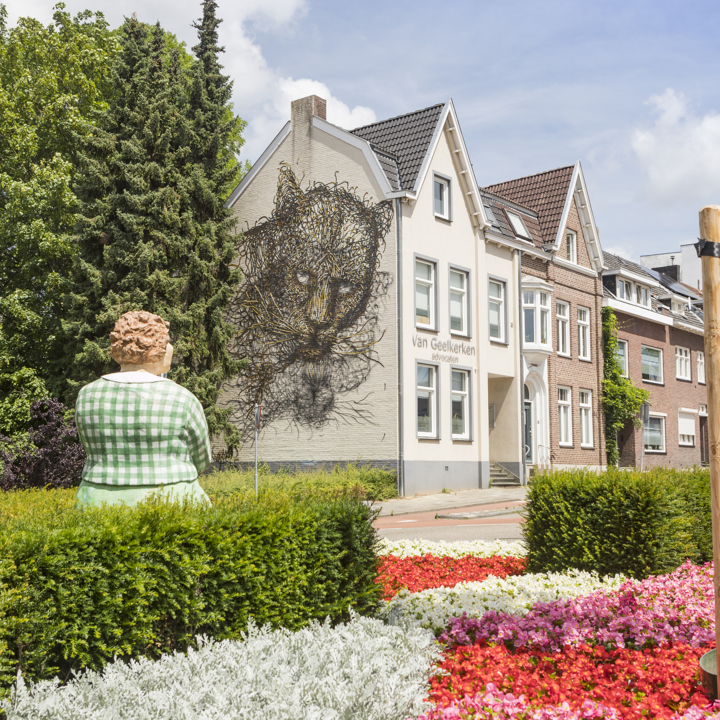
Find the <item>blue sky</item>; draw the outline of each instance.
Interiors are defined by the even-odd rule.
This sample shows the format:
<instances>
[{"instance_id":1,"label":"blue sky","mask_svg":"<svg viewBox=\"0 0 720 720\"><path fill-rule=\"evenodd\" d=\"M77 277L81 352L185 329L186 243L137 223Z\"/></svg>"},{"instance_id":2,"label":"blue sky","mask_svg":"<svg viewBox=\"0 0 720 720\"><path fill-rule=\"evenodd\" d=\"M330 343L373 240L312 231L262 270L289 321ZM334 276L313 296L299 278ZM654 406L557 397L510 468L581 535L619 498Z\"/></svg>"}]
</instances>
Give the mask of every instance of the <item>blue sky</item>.
<instances>
[{"instance_id":1,"label":"blue sky","mask_svg":"<svg viewBox=\"0 0 720 720\"><path fill-rule=\"evenodd\" d=\"M644 253L674 250L697 237L697 210L705 204L720 202L720 4L708 2L643 2L635 0L597 2L504 0L491 2L375 0L353 3L303 0L218 0L226 68L235 80L236 111L249 122L245 155L253 162L289 116L289 100L315 92L329 99L328 120L347 128L415 110L453 97L479 184L485 185L581 161L604 248L636 259ZM142 21L161 23L191 45L195 37L189 23L200 14L197 0L67 0L71 12L86 8L102 11L113 26L134 11ZM41 0L5 0L12 19L28 14L49 22L53 5Z\"/></svg>"}]
</instances>

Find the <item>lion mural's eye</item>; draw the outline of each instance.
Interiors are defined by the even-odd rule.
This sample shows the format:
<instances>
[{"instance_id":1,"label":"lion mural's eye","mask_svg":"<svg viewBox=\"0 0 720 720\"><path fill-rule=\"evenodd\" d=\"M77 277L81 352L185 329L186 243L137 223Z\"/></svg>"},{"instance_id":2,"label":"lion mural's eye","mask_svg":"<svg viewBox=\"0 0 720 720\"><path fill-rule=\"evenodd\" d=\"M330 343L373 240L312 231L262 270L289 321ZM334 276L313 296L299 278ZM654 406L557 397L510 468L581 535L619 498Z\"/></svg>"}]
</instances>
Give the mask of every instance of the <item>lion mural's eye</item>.
<instances>
[{"instance_id":1,"label":"lion mural's eye","mask_svg":"<svg viewBox=\"0 0 720 720\"><path fill-rule=\"evenodd\" d=\"M296 273L296 277L299 283L303 285L307 285L310 280L310 274L304 271L299 271Z\"/></svg>"},{"instance_id":2,"label":"lion mural's eye","mask_svg":"<svg viewBox=\"0 0 720 720\"><path fill-rule=\"evenodd\" d=\"M338 294L343 295L347 295L353 291L353 284L349 282L344 281L339 283L338 288Z\"/></svg>"}]
</instances>

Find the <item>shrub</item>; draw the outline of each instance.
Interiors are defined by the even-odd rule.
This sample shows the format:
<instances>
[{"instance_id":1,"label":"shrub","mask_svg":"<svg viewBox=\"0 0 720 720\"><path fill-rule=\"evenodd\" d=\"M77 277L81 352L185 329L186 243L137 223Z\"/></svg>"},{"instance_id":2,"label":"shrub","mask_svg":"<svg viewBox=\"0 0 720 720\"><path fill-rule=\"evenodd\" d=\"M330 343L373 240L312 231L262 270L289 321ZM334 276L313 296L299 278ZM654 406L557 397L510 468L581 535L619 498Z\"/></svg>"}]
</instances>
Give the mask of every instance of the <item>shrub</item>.
<instances>
[{"instance_id":1,"label":"shrub","mask_svg":"<svg viewBox=\"0 0 720 720\"><path fill-rule=\"evenodd\" d=\"M34 401L30 409L31 427L27 435L20 440L0 436L0 461L2 468L0 479L0 490L21 489L43 487L71 487L79 484L86 457L85 451L79 441L77 429L74 422L67 423L64 416L67 409L56 399Z\"/></svg>"},{"instance_id":2,"label":"shrub","mask_svg":"<svg viewBox=\"0 0 720 720\"><path fill-rule=\"evenodd\" d=\"M357 464L351 464L344 466L339 466L309 470L297 469L272 473L267 465L259 465L259 485L263 488L283 491L319 493L355 492L363 499L379 501L397 497L396 473L392 470ZM234 468L212 471L202 476L201 483L211 497L241 492L254 491L254 469L243 470Z\"/></svg>"},{"instance_id":3,"label":"shrub","mask_svg":"<svg viewBox=\"0 0 720 720\"><path fill-rule=\"evenodd\" d=\"M351 607L363 614L376 611L382 590L376 581L374 512L354 498L318 499L262 495L259 501L242 496L221 500L212 508L150 500L133 508L117 506L77 510L72 507L72 491L30 491L0 494L0 674L0 686L8 687L19 669L30 679L68 676L71 670L86 667L98 670L114 657L159 656L162 652L185 651L200 633L222 640L239 638L252 617L258 623L297 630L313 619L345 620Z\"/></svg>"},{"instance_id":4,"label":"shrub","mask_svg":"<svg viewBox=\"0 0 720 720\"><path fill-rule=\"evenodd\" d=\"M560 571L570 568L595 571L601 574L623 573L637 579L674 570L688 558L695 562L703 562L712 558L708 472L704 470L680 471L657 469L647 473L612 469L601 475L587 469L546 473L534 478L528 491L524 532L528 553L529 572Z\"/></svg>"},{"instance_id":5,"label":"shrub","mask_svg":"<svg viewBox=\"0 0 720 720\"><path fill-rule=\"evenodd\" d=\"M201 640L196 651L190 650L187 655L167 655L157 662L144 659L130 665L117 661L107 665L102 675L90 671L60 688L47 680L27 690L21 681L12 700L2 703L9 720L28 720L40 717L50 720L92 720L103 717L132 720L173 720L192 717L213 720L232 718L261 718L265 720L317 720L324 718L363 720L404 720L428 708L421 700L427 693L429 671L439 654L432 635L423 630L392 627L368 618L353 618L348 624L335 627L315 623L301 631L258 629L251 625L242 642Z\"/></svg>"}]
</instances>

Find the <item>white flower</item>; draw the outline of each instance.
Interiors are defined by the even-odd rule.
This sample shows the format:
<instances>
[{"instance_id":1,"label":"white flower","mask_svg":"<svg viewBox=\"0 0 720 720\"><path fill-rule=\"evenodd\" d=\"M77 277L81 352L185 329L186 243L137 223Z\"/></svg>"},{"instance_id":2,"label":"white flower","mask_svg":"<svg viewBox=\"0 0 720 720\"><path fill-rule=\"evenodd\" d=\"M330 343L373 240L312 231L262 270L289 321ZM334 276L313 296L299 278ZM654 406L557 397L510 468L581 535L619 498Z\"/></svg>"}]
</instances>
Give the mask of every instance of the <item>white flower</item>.
<instances>
[{"instance_id":1,"label":"white flower","mask_svg":"<svg viewBox=\"0 0 720 720\"><path fill-rule=\"evenodd\" d=\"M415 540L403 540L391 541L383 538L379 542L376 549L378 555L392 555L402 558L430 554L438 557L447 556L457 558L470 555L477 557L508 556L525 557L527 552L522 542L510 541L485 541L481 540L449 542L442 541L436 542L421 539Z\"/></svg>"},{"instance_id":2,"label":"white flower","mask_svg":"<svg viewBox=\"0 0 720 720\"><path fill-rule=\"evenodd\" d=\"M27 688L20 678L11 700L0 703L9 720L96 720L103 718L118 720L228 720L252 718L271 720L400 720L425 712L429 673L440 652L431 633L417 628L389 626L378 620L354 616L349 623L336 626L314 623L297 632L250 627L244 641L214 641L201 638L198 650L164 656L158 661L141 659L127 663L118 660L106 666L102 673L88 672L62 686L46 681Z\"/></svg>"},{"instance_id":3,"label":"white flower","mask_svg":"<svg viewBox=\"0 0 720 720\"><path fill-rule=\"evenodd\" d=\"M403 591L385 603L381 614L391 624L413 625L428 629L438 634L444 630L448 620L466 613L472 617L478 618L490 610L521 616L526 615L535 603L588 595L602 588L609 590L617 589L626 579L622 574L600 579L596 573L575 570L560 573L547 573L512 576L500 579L492 576L481 582L471 582L461 583L451 588L434 588L415 593Z\"/></svg>"}]
</instances>

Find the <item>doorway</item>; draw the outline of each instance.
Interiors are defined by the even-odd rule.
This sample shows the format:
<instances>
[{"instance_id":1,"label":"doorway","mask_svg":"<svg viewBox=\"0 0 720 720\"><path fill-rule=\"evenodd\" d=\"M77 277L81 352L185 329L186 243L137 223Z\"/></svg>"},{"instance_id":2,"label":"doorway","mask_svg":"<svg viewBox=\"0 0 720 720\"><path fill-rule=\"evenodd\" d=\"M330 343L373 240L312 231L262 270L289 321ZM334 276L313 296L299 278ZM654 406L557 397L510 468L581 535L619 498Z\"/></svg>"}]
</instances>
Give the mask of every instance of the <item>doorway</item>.
<instances>
[{"instance_id":1,"label":"doorway","mask_svg":"<svg viewBox=\"0 0 720 720\"><path fill-rule=\"evenodd\" d=\"M533 423L532 421L533 415L532 401L529 399L530 395L529 388L525 384L524 391L524 436L525 459L527 464L533 464L533 439L532 435Z\"/></svg>"}]
</instances>

